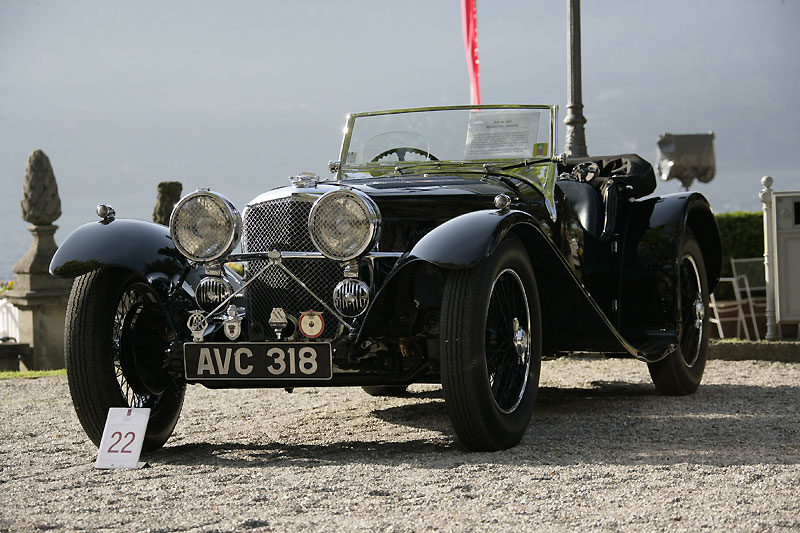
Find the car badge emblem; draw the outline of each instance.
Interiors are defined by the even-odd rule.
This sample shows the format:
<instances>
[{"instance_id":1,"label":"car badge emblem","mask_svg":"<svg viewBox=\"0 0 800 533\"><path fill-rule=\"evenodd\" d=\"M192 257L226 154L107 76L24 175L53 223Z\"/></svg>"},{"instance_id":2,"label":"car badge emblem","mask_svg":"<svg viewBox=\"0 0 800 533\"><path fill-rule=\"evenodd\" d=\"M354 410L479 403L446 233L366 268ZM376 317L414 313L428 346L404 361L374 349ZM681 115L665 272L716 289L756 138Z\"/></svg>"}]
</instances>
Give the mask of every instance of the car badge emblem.
<instances>
[{"instance_id":1,"label":"car badge emblem","mask_svg":"<svg viewBox=\"0 0 800 533\"><path fill-rule=\"evenodd\" d=\"M226 311L226 318L223 322L223 327L225 335L231 340L236 340L241 333L241 324L242 320L238 315L238 308L234 305L229 305Z\"/></svg>"},{"instance_id":2,"label":"car badge emblem","mask_svg":"<svg viewBox=\"0 0 800 533\"><path fill-rule=\"evenodd\" d=\"M203 342L204 338L204 333L207 328L208 323L202 311L196 311L192 313L187 321L187 327L191 332L194 342Z\"/></svg>"},{"instance_id":3,"label":"car badge emblem","mask_svg":"<svg viewBox=\"0 0 800 533\"><path fill-rule=\"evenodd\" d=\"M321 312L318 312L311 310L300 313L299 326L300 331L306 338L311 339L319 337L322 333L324 329L324 320Z\"/></svg>"},{"instance_id":4,"label":"car badge emblem","mask_svg":"<svg viewBox=\"0 0 800 533\"><path fill-rule=\"evenodd\" d=\"M277 339L281 340L281 335L283 330L287 325L287 317L285 311L281 308L273 308L271 312L270 317L268 323L273 329L276 335Z\"/></svg>"}]
</instances>

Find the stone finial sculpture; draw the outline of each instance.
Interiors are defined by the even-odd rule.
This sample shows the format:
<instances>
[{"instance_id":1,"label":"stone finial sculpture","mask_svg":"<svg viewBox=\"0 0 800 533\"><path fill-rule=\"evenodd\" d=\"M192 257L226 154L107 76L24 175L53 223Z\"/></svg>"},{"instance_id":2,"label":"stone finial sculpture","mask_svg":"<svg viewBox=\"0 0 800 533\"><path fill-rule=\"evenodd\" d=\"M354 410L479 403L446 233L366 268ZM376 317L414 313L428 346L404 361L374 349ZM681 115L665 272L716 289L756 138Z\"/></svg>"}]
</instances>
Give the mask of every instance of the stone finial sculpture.
<instances>
[{"instance_id":1,"label":"stone finial sculpture","mask_svg":"<svg viewBox=\"0 0 800 533\"><path fill-rule=\"evenodd\" d=\"M61 216L61 204L57 185L52 167L48 157L43 151L37 149L32 152L28 159L21 203L22 219L34 225L50 225Z\"/></svg>"},{"instance_id":2,"label":"stone finial sculpture","mask_svg":"<svg viewBox=\"0 0 800 533\"><path fill-rule=\"evenodd\" d=\"M157 187L157 202L153 212L152 219L156 223L168 226L171 213L174 206L180 198L182 190L182 183L175 181L160 182Z\"/></svg>"},{"instance_id":3,"label":"stone finial sculpture","mask_svg":"<svg viewBox=\"0 0 800 533\"><path fill-rule=\"evenodd\" d=\"M28 228L33 235L34 241L30 249L14 266L14 292L55 288L57 280L50 277L48 271L49 263L57 248L54 237L57 226L51 225L61 214L61 204L56 181L49 159L43 151L37 149L32 152L28 160L23 188L23 196L21 202L22 218L33 225Z\"/></svg>"},{"instance_id":4,"label":"stone finial sculpture","mask_svg":"<svg viewBox=\"0 0 800 533\"><path fill-rule=\"evenodd\" d=\"M72 281L51 277L48 270L49 263L58 248L53 237L58 227L52 224L61 214L61 205L54 173L48 158L41 150L35 150L30 156L27 164L21 204L22 218L33 225L27 227L33 236L33 242L29 250L14 266L13 289L4 293L9 302L19 309L20 342L29 345L32 351L32 369L64 368L63 335L66 304Z\"/></svg>"}]
</instances>

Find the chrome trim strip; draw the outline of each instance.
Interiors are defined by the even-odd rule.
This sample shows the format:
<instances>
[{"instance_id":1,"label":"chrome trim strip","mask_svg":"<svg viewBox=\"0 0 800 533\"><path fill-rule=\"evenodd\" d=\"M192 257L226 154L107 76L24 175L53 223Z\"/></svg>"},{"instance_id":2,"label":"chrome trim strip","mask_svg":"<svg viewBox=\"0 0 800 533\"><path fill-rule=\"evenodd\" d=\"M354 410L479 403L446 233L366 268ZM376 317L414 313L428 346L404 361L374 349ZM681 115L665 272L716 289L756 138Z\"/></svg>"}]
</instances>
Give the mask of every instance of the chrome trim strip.
<instances>
[{"instance_id":1,"label":"chrome trim strip","mask_svg":"<svg viewBox=\"0 0 800 533\"><path fill-rule=\"evenodd\" d=\"M360 117L385 115L433 111L463 110L484 109L528 109L551 110L555 106L549 105L517 104L484 104L480 105L463 105L441 106L433 106L413 108L398 109L367 112L350 113L347 117L357 118Z\"/></svg>"},{"instance_id":2,"label":"chrome trim strip","mask_svg":"<svg viewBox=\"0 0 800 533\"><path fill-rule=\"evenodd\" d=\"M267 252L246 252L229 255L229 261L243 261L266 260L270 260L271 258L269 254L276 251L274 250ZM280 259L328 259L319 252L279 252Z\"/></svg>"},{"instance_id":3,"label":"chrome trim strip","mask_svg":"<svg viewBox=\"0 0 800 533\"><path fill-rule=\"evenodd\" d=\"M335 179L340 185L342 181L344 173L344 168L347 163L347 152L349 149L355 118L355 114L348 114L346 117L346 124L343 130L343 138L341 146L339 159L340 163L337 169Z\"/></svg>"},{"instance_id":4,"label":"chrome trim strip","mask_svg":"<svg viewBox=\"0 0 800 533\"><path fill-rule=\"evenodd\" d=\"M558 131L557 127L558 125L558 105L554 105L550 106L551 114L550 112L551 122L551 134L552 138L550 154L551 158L556 158L558 153L557 148L558 137L557 139Z\"/></svg>"},{"instance_id":5,"label":"chrome trim strip","mask_svg":"<svg viewBox=\"0 0 800 533\"><path fill-rule=\"evenodd\" d=\"M266 202L286 198L291 198L302 201L313 202L320 196L328 191L338 189L335 185L321 181L314 189L308 188L280 187L261 194L247 203L245 208L257 206Z\"/></svg>"},{"instance_id":6,"label":"chrome trim strip","mask_svg":"<svg viewBox=\"0 0 800 533\"><path fill-rule=\"evenodd\" d=\"M228 255L227 261L232 262L262 260L271 260L269 254L277 251L274 250L270 252L248 252ZM281 259L329 259L320 252L279 252ZM359 257L369 259L392 258L399 258L403 256L404 252L371 252Z\"/></svg>"},{"instance_id":7,"label":"chrome trim strip","mask_svg":"<svg viewBox=\"0 0 800 533\"><path fill-rule=\"evenodd\" d=\"M368 258L400 258L405 254L402 252L372 252L361 257Z\"/></svg>"}]
</instances>

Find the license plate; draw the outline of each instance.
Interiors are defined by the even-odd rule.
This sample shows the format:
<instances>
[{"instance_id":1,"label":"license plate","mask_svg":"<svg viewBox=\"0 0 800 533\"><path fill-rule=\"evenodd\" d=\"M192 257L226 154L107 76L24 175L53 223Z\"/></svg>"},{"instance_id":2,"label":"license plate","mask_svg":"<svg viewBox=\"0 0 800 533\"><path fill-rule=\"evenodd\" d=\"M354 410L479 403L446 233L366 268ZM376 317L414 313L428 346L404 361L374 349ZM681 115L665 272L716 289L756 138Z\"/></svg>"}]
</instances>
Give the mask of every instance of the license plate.
<instances>
[{"instance_id":1,"label":"license plate","mask_svg":"<svg viewBox=\"0 0 800 533\"><path fill-rule=\"evenodd\" d=\"M332 351L330 343L273 342L233 343L204 343L184 343L184 355L185 375L187 380L329 380L332 376Z\"/></svg>"}]
</instances>

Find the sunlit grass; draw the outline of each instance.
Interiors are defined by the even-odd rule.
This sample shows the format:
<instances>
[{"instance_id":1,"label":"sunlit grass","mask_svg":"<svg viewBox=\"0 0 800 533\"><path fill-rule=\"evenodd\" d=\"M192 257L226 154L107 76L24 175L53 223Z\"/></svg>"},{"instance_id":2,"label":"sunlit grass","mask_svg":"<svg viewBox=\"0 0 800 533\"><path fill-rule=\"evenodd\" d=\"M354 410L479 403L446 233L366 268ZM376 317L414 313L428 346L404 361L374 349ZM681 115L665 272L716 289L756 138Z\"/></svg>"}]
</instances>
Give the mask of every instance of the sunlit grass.
<instances>
[{"instance_id":1,"label":"sunlit grass","mask_svg":"<svg viewBox=\"0 0 800 533\"><path fill-rule=\"evenodd\" d=\"M0 371L0 380L7 379L33 379L45 377L65 375L67 370L63 369L60 369L58 370L46 370L24 371Z\"/></svg>"},{"instance_id":2,"label":"sunlit grass","mask_svg":"<svg viewBox=\"0 0 800 533\"><path fill-rule=\"evenodd\" d=\"M244 274L244 266L242 263L236 262L229 262L225 264L225 265L232 269L234 271L241 276L245 275Z\"/></svg>"}]
</instances>

